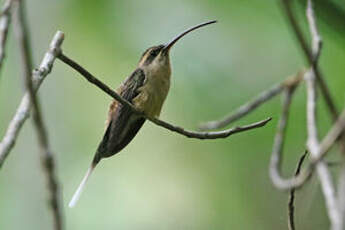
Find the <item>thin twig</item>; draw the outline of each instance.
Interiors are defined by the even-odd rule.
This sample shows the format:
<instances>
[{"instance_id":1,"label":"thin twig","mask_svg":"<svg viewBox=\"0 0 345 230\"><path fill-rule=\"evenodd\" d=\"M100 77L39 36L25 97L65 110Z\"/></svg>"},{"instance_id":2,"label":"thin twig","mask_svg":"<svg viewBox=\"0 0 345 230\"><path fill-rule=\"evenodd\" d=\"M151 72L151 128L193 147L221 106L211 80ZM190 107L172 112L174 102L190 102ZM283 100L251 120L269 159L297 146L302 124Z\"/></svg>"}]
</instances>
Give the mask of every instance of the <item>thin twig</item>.
<instances>
[{"instance_id":1,"label":"thin twig","mask_svg":"<svg viewBox=\"0 0 345 230\"><path fill-rule=\"evenodd\" d=\"M311 59L312 64L316 66L318 62L322 46L322 39L318 31L318 29L316 23L316 19L314 14L312 2L311 0L307 0L307 3L306 14L309 25L310 33L312 38Z\"/></svg>"},{"instance_id":2,"label":"thin twig","mask_svg":"<svg viewBox=\"0 0 345 230\"><path fill-rule=\"evenodd\" d=\"M330 167L337 167L342 165L342 162L338 161L333 161L327 160L329 161L326 161L327 166Z\"/></svg>"},{"instance_id":3,"label":"thin twig","mask_svg":"<svg viewBox=\"0 0 345 230\"><path fill-rule=\"evenodd\" d=\"M292 11L291 0L281 0L283 7L284 11L286 14L290 24L295 33L296 36L299 43L300 44L308 64L314 67L314 71L317 81L318 85L320 88L333 122L337 121L339 114L326 82L317 64L319 58L320 52L322 45L322 40L317 28L315 15L314 14L312 3L310 0L307 3L306 14L312 39L312 48L310 49L303 34L294 14ZM340 151L345 155L345 135L341 135L341 138L339 138L339 142Z\"/></svg>"},{"instance_id":4,"label":"thin twig","mask_svg":"<svg viewBox=\"0 0 345 230\"><path fill-rule=\"evenodd\" d=\"M15 22L16 35L21 53L23 65L25 86L27 92L32 106L33 122L37 134L41 157L42 166L47 180L49 192L49 204L53 217L55 230L61 230L63 229L61 208L60 201L59 185L56 173L54 156L50 148L48 138L48 133L43 120L38 98L36 97L31 78L31 71L33 70L33 66L30 47L29 34L27 22L25 15L24 5L25 1L15 1L15 13L16 24Z\"/></svg>"},{"instance_id":5,"label":"thin twig","mask_svg":"<svg viewBox=\"0 0 345 230\"><path fill-rule=\"evenodd\" d=\"M306 78L307 82L307 90L308 94L307 109L307 125L308 135L307 146L310 152L312 159L317 157L320 149L318 138L318 134L316 124L316 95L315 76L312 68ZM320 160L316 167L319 177L323 193L325 198L327 209L331 224L333 230L340 230L339 221L339 214L337 204L335 191L334 186L331 175L325 162Z\"/></svg>"},{"instance_id":6,"label":"thin twig","mask_svg":"<svg viewBox=\"0 0 345 230\"><path fill-rule=\"evenodd\" d=\"M333 125L329 132L327 134L323 139L320 145L319 154L318 152L317 158L313 161L318 161L318 159L320 159L324 158L325 155L339 138L340 135L344 132L345 128L345 109L341 114L338 119Z\"/></svg>"},{"instance_id":7,"label":"thin twig","mask_svg":"<svg viewBox=\"0 0 345 230\"><path fill-rule=\"evenodd\" d=\"M313 56L315 53L314 51L312 52L308 45L300 27L297 22L296 18L292 10L291 4L292 0L281 0L283 7L284 11L286 14L288 19L291 26L294 31L298 41L302 49L306 59L307 60L309 65L315 65L315 74L323 96L326 102L329 111L334 122L338 117L338 112L331 95L327 85L320 71L315 62L318 59ZM316 31L318 30L313 30ZM318 53L320 52L315 52Z\"/></svg>"},{"instance_id":8,"label":"thin twig","mask_svg":"<svg viewBox=\"0 0 345 230\"><path fill-rule=\"evenodd\" d=\"M321 77L318 73L317 63L321 49L321 39L316 26L316 22L313 11L311 0L308 0L306 12L310 30L312 37L312 52L309 58L312 66L306 77L307 85L307 132L308 130L307 146L310 152L312 159L317 158L320 153L320 146L318 138L318 133L316 121L316 103L317 99L316 90L316 80L319 80L320 85L322 85ZM332 178L326 163L321 160L316 165L316 169L319 177L326 204L327 212L330 219L332 230L342 230L342 219L338 207L335 189ZM330 100L329 108L333 107L337 119L338 115L332 100Z\"/></svg>"},{"instance_id":9,"label":"thin twig","mask_svg":"<svg viewBox=\"0 0 345 230\"><path fill-rule=\"evenodd\" d=\"M211 121L205 122L207 123L200 124L199 129L202 130L209 130L222 128L235 121L243 117L251 112L261 105L280 93L284 89L284 85L282 84L279 84L275 85L269 89L259 94L257 97L242 105L234 112L227 115L223 118L218 120Z\"/></svg>"},{"instance_id":10,"label":"thin twig","mask_svg":"<svg viewBox=\"0 0 345 230\"><path fill-rule=\"evenodd\" d=\"M285 13L294 32L306 58L308 60L309 64L312 64L312 54L309 47L307 42L298 23L294 14L291 6L292 2L291 0L281 0L284 12Z\"/></svg>"},{"instance_id":11,"label":"thin twig","mask_svg":"<svg viewBox=\"0 0 345 230\"><path fill-rule=\"evenodd\" d=\"M272 182L278 187L284 187L281 185L279 185L283 182L280 176L281 161L285 137L286 133L286 129L289 115L289 110L294 90L291 90L287 89L285 91L282 104L283 104L282 109L281 117L278 123L278 126L274 141L270 164L270 174Z\"/></svg>"},{"instance_id":12,"label":"thin twig","mask_svg":"<svg viewBox=\"0 0 345 230\"><path fill-rule=\"evenodd\" d=\"M311 58L312 62L312 67L313 67L316 78L320 83L321 89L322 91L322 87L323 85L327 88L325 81L322 85L323 77L319 74L318 63L319 58L321 49L322 49L322 39L318 31L318 29L316 23L316 18L314 13L312 1L308 0L307 3L306 16L307 16L310 32L312 39L312 48L311 50L312 54ZM339 114L329 94L329 100L331 101L329 105L328 105L331 110L333 110L333 114L332 119L333 117L333 122L337 122ZM343 154L345 154L345 135L341 134L339 140L340 149Z\"/></svg>"},{"instance_id":13,"label":"thin twig","mask_svg":"<svg viewBox=\"0 0 345 230\"><path fill-rule=\"evenodd\" d=\"M226 138L233 134L238 133L256 128L262 127L266 125L272 118L271 119L270 117L263 120L243 126L239 126L232 128L220 131L210 132L202 132L190 131L186 130L183 128L173 125L163 121L156 118L147 118L151 121L157 125L165 128L169 130L180 134L190 138L205 139L211 139Z\"/></svg>"},{"instance_id":14,"label":"thin twig","mask_svg":"<svg viewBox=\"0 0 345 230\"><path fill-rule=\"evenodd\" d=\"M85 78L90 82L98 87L110 96L124 105L129 107L133 112L135 112L149 120L155 124L162 127L190 138L205 139L210 139L225 138L233 134L264 126L268 122L272 119L270 118L264 119L264 120L240 127L237 127L221 131L215 132L203 132L189 131L177 126L168 123L159 119L146 116L145 114L137 110L131 103L124 99L120 96L114 91L102 82L95 77L88 71L73 60L68 57L61 52L58 58L63 62L68 65L81 74Z\"/></svg>"},{"instance_id":15,"label":"thin twig","mask_svg":"<svg viewBox=\"0 0 345 230\"><path fill-rule=\"evenodd\" d=\"M328 215L330 219L331 225L331 230L342 230L341 223L341 217L338 208L335 189L333 184L332 177L330 173L326 163L321 160L316 164L316 169L318 174L321 186L325 199ZM318 157L320 147L318 139L318 135L316 123L316 93L315 76L312 68L306 78L307 82L307 96L308 94L307 103L307 127L308 133L307 146L309 150L312 159Z\"/></svg>"},{"instance_id":16,"label":"thin twig","mask_svg":"<svg viewBox=\"0 0 345 230\"><path fill-rule=\"evenodd\" d=\"M342 167L340 170L338 182L338 196L339 210L341 217L342 225L344 225L345 215L345 162L343 162L342 163ZM342 160L344 161L344 159Z\"/></svg>"},{"instance_id":17,"label":"thin twig","mask_svg":"<svg viewBox=\"0 0 345 230\"><path fill-rule=\"evenodd\" d=\"M344 132L345 128L345 109L344 109L336 123L334 124L330 130L323 139L321 143L319 146L317 154L311 159L311 163L314 167L319 161L323 160L326 155L334 144L339 138L340 135ZM337 165L334 163L326 162L327 165Z\"/></svg>"},{"instance_id":18,"label":"thin twig","mask_svg":"<svg viewBox=\"0 0 345 230\"><path fill-rule=\"evenodd\" d=\"M333 126L324 138L319 146L317 154L310 161L310 165L304 169L299 175L291 178L284 179L280 174L280 167L282 147L285 136L284 119L285 119L283 115L279 123L274 145L273 150L270 166L270 173L271 179L274 185L279 189L285 190L289 189L298 188L304 184L311 175L316 166L326 155L330 149L334 144L341 134L345 129L345 108L338 120ZM324 162L328 166L334 165L334 163Z\"/></svg>"},{"instance_id":19,"label":"thin twig","mask_svg":"<svg viewBox=\"0 0 345 230\"><path fill-rule=\"evenodd\" d=\"M334 185L333 184L331 175L325 162L321 160L323 157L319 157L320 151L320 145L318 139L318 135L316 123L316 79L317 81L327 105L329 111L334 122L338 119L338 112L325 81L317 65L321 49L322 41L316 26L316 21L313 10L311 0L308 0L307 5L306 13L312 39L312 49L309 48L306 41L296 20L291 8L291 0L282 0L282 4L286 14L299 42L307 60L312 68L308 73L307 82L307 91L308 95L307 104L307 127L308 133L307 146L310 152L312 160L316 159L318 163L314 163L319 177L323 193L325 198L327 211L331 224L331 229L336 230L341 230L343 225L341 216L337 206L337 202ZM345 145L343 140L339 142L341 151L345 154Z\"/></svg>"},{"instance_id":20,"label":"thin twig","mask_svg":"<svg viewBox=\"0 0 345 230\"><path fill-rule=\"evenodd\" d=\"M295 194L296 188L292 188L290 191L288 206L288 222L289 230L295 230L294 211L295 207L294 206ZM307 154L307 151L305 151L303 155L300 158L296 168L295 175L296 176L298 176L300 173L301 168L305 158L306 158Z\"/></svg>"},{"instance_id":21,"label":"thin twig","mask_svg":"<svg viewBox=\"0 0 345 230\"><path fill-rule=\"evenodd\" d=\"M316 123L316 103L317 99L316 90L316 85L315 76L312 68L306 75L307 87L307 96L308 94L307 103L307 126L308 134L307 145L311 152L312 156L318 152L319 144L318 137L318 133Z\"/></svg>"},{"instance_id":22,"label":"thin twig","mask_svg":"<svg viewBox=\"0 0 345 230\"><path fill-rule=\"evenodd\" d=\"M269 174L272 181L274 185L278 188L283 190L300 187L304 184L306 180L310 177L312 170L309 169L299 176L297 176L290 178L283 178L281 175L281 168L282 156L286 131L287 124L289 115L289 111L291 103L291 101L295 88L287 88L284 93L282 111L274 141L271 157L269 169Z\"/></svg>"},{"instance_id":23,"label":"thin twig","mask_svg":"<svg viewBox=\"0 0 345 230\"><path fill-rule=\"evenodd\" d=\"M17 137L24 123L29 115L30 109L30 105L29 94L26 92L21 101L20 105L19 105L15 114L12 119L0 144L0 169L9 154L15 143ZM59 51L64 38L64 34L62 32L58 31L55 35L50 44L50 48L45 55L41 63L39 68L33 72L32 80L33 82L33 89L36 91L39 87L45 78L51 71L54 62Z\"/></svg>"},{"instance_id":24,"label":"thin twig","mask_svg":"<svg viewBox=\"0 0 345 230\"><path fill-rule=\"evenodd\" d=\"M5 55L5 47L7 39L8 33L8 29L10 24L11 14L11 8L13 0L6 0L0 14L0 71L2 66L2 65Z\"/></svg>"},{"instance_id":25,"label":"thin twig","mask_svg":"<svg viewBox=\"0 0 345 230\"><path fill-rule=\"evenodd\" d=\"M239 119L245 116L256 109L258 107L271 99L275 96L281 93L286 87L290 87L297 84L301 81L304 71L300 71L299 73L272 87L262 92L257 96L248 102L244 104L237 109L233 112L223 118L219 120L210 121L200 125L198 129L205 130L210 130L215 129L222 128Z\"/></svg>"},{"instance_id":26,"label":"thin twig","mask_svg":"<svg viewBox=\"0 0 345 230\"><path fill-rule=\"evenodd\" d=\"M13 5L14 11L13 15L14 23L14 27L16 38L18 41L18 46L20 50L21 57L23 66L23 73L26 90L29 92L32 103L36 106L36 98L33 91L32 86L32 82L31 78L33 67L32 53L30 45L30 39L28 35L29 34L27 22L25 13L24 6L25 1L19 1L15 0Z\"/></svg>"}]
</instances>

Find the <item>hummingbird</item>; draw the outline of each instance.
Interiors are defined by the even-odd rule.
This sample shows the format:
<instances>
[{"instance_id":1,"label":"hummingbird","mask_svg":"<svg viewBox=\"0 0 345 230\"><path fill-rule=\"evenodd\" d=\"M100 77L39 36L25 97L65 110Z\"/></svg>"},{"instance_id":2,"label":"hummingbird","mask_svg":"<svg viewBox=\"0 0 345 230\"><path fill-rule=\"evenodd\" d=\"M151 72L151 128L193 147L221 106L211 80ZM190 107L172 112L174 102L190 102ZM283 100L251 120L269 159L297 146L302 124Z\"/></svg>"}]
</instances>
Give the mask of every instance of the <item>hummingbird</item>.
<instances>
[{"instance_id":1,"label":"hummingbird","mask_svg":"<svg viewBox=\"0 0 345 230\"><path fill-rule=\"evenodd\" d=\"M214 20L199 24L188 29L179 34L170 41L168 43L150 47L143 53L136 68L123 82L116 91L119 95L131 103L139 111L149 117L159 117L163 104L167 96L170 86L171 67L170 62L169 52L176 42L184 36L192 31L210 24L218 22ZM131 109L115 100L113 100L109 108L108 117L106 121L106 131L97 149L90 166L70 202L68 207L74 207L77 202L86 183L96 166L102 158L110 157L118 153L130 143L144 123L146 119L141 115L131 110Z\"/></svg>"}]
</instances>

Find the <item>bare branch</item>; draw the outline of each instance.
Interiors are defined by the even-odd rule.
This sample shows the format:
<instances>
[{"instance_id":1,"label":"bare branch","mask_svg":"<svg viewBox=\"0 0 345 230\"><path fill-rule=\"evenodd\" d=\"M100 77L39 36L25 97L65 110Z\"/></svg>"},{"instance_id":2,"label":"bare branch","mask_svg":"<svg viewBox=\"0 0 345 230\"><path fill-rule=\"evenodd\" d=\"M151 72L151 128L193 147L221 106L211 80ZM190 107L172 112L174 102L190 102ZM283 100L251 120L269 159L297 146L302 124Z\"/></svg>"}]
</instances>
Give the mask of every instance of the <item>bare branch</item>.
<instances>
[{"instance_id":1,"label":"bare branch","mask_svg":"<svg viewBox=\"0 0 345 230\"><path fill-rule=\"evenodd\" d=\"M163 121L156 118L147 118L151 121L157 125L165 128L169 130L180 134L190 138L205 139L211 139L226 138L233 134L239 133L245 131L265 126L271 119L270 117L263 120L250 124L243 126L239 126L232 128L220 131L210 132L203 132L189 131L177 126L175 126Z\"/></svg>"},{"instance_id":2,"label":"bare branch","mask_svg":"<svg viewBox=\"0 0 345 230\"><path fill-rule=\"evenodd\" d=\"M328 169L327 165L324 161L320 160L315 166L319 177L322 190L325 198L328 215L330 219L331 225L331 230L342 230L341 217L338 209L336 195L331 175ZM318 135L316 123L316 97L315 80L315 76L312 68L308 73L306 77L307 83L307 96L308 94L307 103L307 127L308 133L307 146L310 152L312 159L317 158L319 154L319 150L320 148L318 139Z\"/></svg>"},{"instance_id":3,"label":"bare branch","mask_svg":"<svg viewBox=\"0 0 345 230\"><path fill-rule=\"evenodd\" d=\"M29 99L33 108L33 123L37 134L41 157L42 166L47 180L49 192L49 205L52 212L54 223L54 230L63 230L62 221L62 217L60 203L60 197L58 180L56 174L54 155L50 149L48 138L48 133L42 118L42 113L40 109L39 100L36 96L31 77L31 72L33 68L30 46L29 45L29 31L26 22L24 6L25 1L15 1L15 14L16 24L15 22L16 35L21 53L23 65L25 86L29 96Z\"/></svg>"},{"instance_id":4,"label":"bare branch","mask_svg":"<svg viewBox=\"0 0 345 230\"><path fill-rule=\"evenodd\" d=\"M295 194L296 188L292 188L290 191L288 206L288 222L289 230L295 230L294 213L294 206ZM296 168L295 174L296 178L300 173L301 168L305 158L306 158L307 154L307 151L305 151L303 155L300 158Z\"/></svg>"},{"instance_id":5,"label":"bare branch","mask_svg":"<svg viewBox=\"0 0 345 230\"><path fill-rule=\"evenodd\" d=\"M316 25L316 20L313 9L312 1L310 0L307 1L306 15L308 20L309 26L310 31L312 39L311 60L314 66L315 65L316 65L318 61L320 53L322 46L322 39L318 31L318 29Z\"/></svg>"},{"instance_id":6,"label":"bare branch","mask_svg":"<svg viewBox=\"0 0 345 230\"><path fill-rule=\"evenodd\" d=\"M127 106L139 114L143 115L142 113L136 110L136 109L131 103L124 99L109 87L95 77L89 72L84 68L73 60L68 57L62 53L62 50L59 55L56 57L59 59L63 62L71 67L78 72L87 80L98 87L103 91L125 106Z\"/></svg>"},{"instance_id":7,"label":"bare branch","mask_svg":"<svg viewBox=\"0 0 345 230\"><path fill-rule=\"evenodd\" d=\"M307 132L308 130L307 146L310 152L312 159L317 159L320 154L320 148L316 120L316 103L317 99L316 92L316 79L318 79L321 86L323 85L322 77L318 74L317 63L321 48L321 39L318 33L316 26L311 0L308 0L307 8L306 12L312 37L312 52L309 57L309 61L312 66L306 77L307 85ZM316 169L319 177L323 193L325 198L328 215L331 223L331 229L336 230L342 230L342 218L338 208L335 189L330 172L329 171L327 165L324 161L320 160L316 165ZM332 100L328 102L330 110L334 110L333 117L338 115ZM325 91L323 91L323 87L320 88L326 97Z\"/></svg>"},{"instance_id":8,"label":"bare branch","mask_svg":"<svg viewBox=\"0 0 345 230\"><path fill-rule=\"evenodd\" d=\"M306 40L298 23L294 14L291 6L292 2L291 0L282 0L281 2L283 7L284 13L285 13L294 32L307 60L309 61L309 64L313 63L312 62L312 55L310 49Z\"/></svg>"},{"instance_id":9,"label":"bare branch","mask_svg":"<svg viewBox=\"0 0 345 230\"><path fill-rule=\"evenodd\" d=\"M255 98L248 102L242 105L234 112L227 115L223 118L219 120L209 121L200 125L199 128L201 130L210 130L215 129L222 128L235 121L243 117L251 112L261 105L280 93L284 88L283 84L278 84L276 85L275 85L269 89L261 93Z\"/></svg>"},{"instance_id":10,"label":"bare branch","mask_svg":"<svg viewBox=\"0 0 345 230\"><path fill-rule=\"evenodd\" d=\"M8 29L10 24L11 14L12 13L10 13L13 0L6 0L3 7L1 11L0 18L0 69L1 69L4 57L5 57L5 47L7 39L8 33Z\"/></svg>"},{"instance_id":11,"label":"bare branch","mask_svg":"<svg viewBox=\"0 0 345 230\"><path fill-rule=\"evenodd\" d=\"M287 88L284 93L282 114L278 124L278 126L274 141L271 157L269 170L269 174L272 181L275 186L280 189L285 190L290 189L294 189L303 185L311 175L312 167L307 168L307 170L297 176L290 178L285 179L281 175L281 169L282 155L288 119L290 106L291 105L291 101L295 88Z\"/></svg>"},{"instance_id":12,"label":"bare branch","mask_svg":"<svg viewBox=\"0 0 345 230\"><path fill-rule=\"evenodd\" d=\"M316 79L318 79L324 96L331 112L333 119L337 119L337 112L332 101L329 96L327 87L323 84L323 80L317 68L317 64L321 48L321 38L318 33L312 7L311 0L308 0L307 15L311 33L312 35L312 52L307 46L302 34L292 13L290 3L292 1L282 0L287 14L291 24L294 29L302 47L312 67L305 76L307 83L307 92L308 96L307 101L307 127L308 133L307 146L311 154L311 163L309 167L293 179L283 180L279 175L280 154L276 154L272 155L271 166L271 177L275 185L280 188L285 188L289 186L296 187L298 182L304 183L303 179L306 179L310 175L314 168L316 168L326 202L326 206L331 225L331 230L341 230L343 223L341 214L338 209L336 196L332 178L326 163L322 160L328 150L341 133L343 130L343 121L340 119L325 138L321 147L318 138L318 132L316 124L316 103L317 99L316 94ZM278 132L276 137L274 151L280 153L282 149L285 129L284 114L287 114L284 109ZM289 100L285 100L286 107L288 108Z\"/></svg>"},{"instance_id":13,"label":"bare branch","mask_svg":"<svg viewBox=\"0 0 345 230\"><path fill-rule=\"evenodd\" d=\"M320 71L315 62L319 58L313 55L320 53L318 52L311 51L301 30L298 24L295 16L292 10L291 4L292 0L281 0L284 11L288 19L291 26L294 31L298 41L302 49L306 59L309 65L315 65L315 74L323 96L326 102L329 111L333 120L336 121L338 117L338 111L334 103L331 95L327 85ZM317 42L321 44L321 39ZM312 11L312 7L307 7L310 8ZM316 31L318 30L314 30L313 33ZM314 24L315 26L315 19ZM316 26L313 27L316 28ZM320 38L320 36L317 37Z\"/></svg>"},{"instance_id":14,"label":"bare branch","mask_svg":"<svg viewBox=\"0 0 345 230\"><path fill-rule=\"evenodd\" d=\"M272 153L270 165L270 176L273 183L276 187L283 190L297 188L303 185L306 181L311 175L316 165L325 157L329 150L345 129L345 109L342 113L337 122L336 122L322 141L317 150L317 154L312 158L309 166L303 171L296 176L292 178L285 179L280 175L281 167L281 157L285 138L285 134L288 116L289 106L291 102L292 92L286 91L283 104L283 110L281 119L280 119ZM329 163L325 163L323 164L329 165Z\"/></svg>"},{"instance_id":15,"label":"bare branch","mask_svg":"<svg viewBox=\"0 0 345 230\"><path fill-rule=\"evenodd\" d=\"M29 92L32 103L36 105L36 98L33 91L32 86L32 82L31 78L33 67L33 63L29 38L28 34L29 34L27 22L25 13L24 6L25 1L19 1L15 0L13 5L14 11L13 15L14 23L14 27L16 38L18 41L18 46L20 50L21 58L22 59L24 80L26 89Z\"/></svg>"},{"instance_id":16,"label":"bare branch","mask_svg":"<svg viewBox=\"0 0 345 230\"><path fill-rule=\"evenodd\" d=\"M325 155L339 138L340 135L344 132L345 128L345 109L341 114L339 118L335 123L327 134L323 139L320 145L319 152L316 159L313 161L318 161L318 159L322 159Z\"/></svg>"},{"instance_id":17,"label":"bare branch","mask_svg":"<svg viewBox=\"0 0 345 230\"><path fill-rule=\"evenodd\" d=\"M339 174L338 191L337 196L338 194L338 198L339 208L340 214L342 218L341 221L342 221L342 225L344 225L345 215L345 162L343 162L342 163L342 167ZM344 161L344 159L342 160Z\"/></svg>"},{"instance_id":18,"label":"bare branch","mask_svg":"<svg viewBox=\"0 0 345 230\"><path fill-rule=\"evenodd\" d=\"M219 120L211 121L205 123L200 125L199 128L202 130L209 130L221 128L245 116L256 109L258 107L271 99L282 92L284 88L289 87L296 86L301 81L304 71L300 71L299 73L276 85L275 85L269 89L262 92L257 96L248 102L239 107L236 111L230 114Z\"/></svg>"},{"instance_id":19,"label":"bare branch","mask_svg":"<svg viewBox=\"0 0 345 230\"><path fill-rule=\"evenodd\" d=\"M9 154L15 143L15 141L24 123L29 115L30 107L30 103L29 94L26 92L22 99L20 104L6 131L5 135L0 143L0 169L3 164L6 158ZM39 68L33 72L32 80L33 82L33 89L37 90L45 78L51 71L54 62L56 57L59 52L62 43L64 38L64 34L58 30L50 44L50 48L45 55L41 63Z\"/></svg>"},{"instance_id":20,"label":"bare branch","mask_svg":"<svg viewBox=\"0 0 345 230\"><path fill-rule=\"evenodd\" d=\"M336 193L334 187L334 186L331 175L329 171L325 162L321 161L316 165L316 168L319 178L323 194L324 194L326 205L327 212L331 223L331 229L334 230L342 230L342 218L338 209L338 203L336 197Z\"/></svg>"},{"instance_id":21,"label":"bare branch","mask_svg":"<svg viewBox=\"0 0 345 230\"><path fill-rule=\"evenodd\" d=\"M131 103L124 99L114 91L102 82L95 77L89 72L77 63L65 55L61 52L58 58L63 62L71 67L78 72L85 78L90 82L98 87L110 96L124 105L129 107L133 111L149 120L155 124L162 127L190 138L205 139L210 139L225 138L233 134L264 126L268 122L272 119L270 118L241 127L237 127L221 131L215 132L203 132L189 131L177 126L168 123L163 121L156 118L149 117L144 114L136 109Z\"/></svg>"},{"instance_id":22,"label":"bare branch","mask_svg":"<svg viewBox=\"0 0 345 230\"><path fill-rule=\"evenodd\" d=\"M318 152L319 145L318 138L318 134L316 124L316 103L317 99L316 92L315 76L312 68L306 75L307 85L307 93L308 97L307 106L307 124L308 136L307 145L311 152L312 156Z\"/></svg>"}]
</instances>

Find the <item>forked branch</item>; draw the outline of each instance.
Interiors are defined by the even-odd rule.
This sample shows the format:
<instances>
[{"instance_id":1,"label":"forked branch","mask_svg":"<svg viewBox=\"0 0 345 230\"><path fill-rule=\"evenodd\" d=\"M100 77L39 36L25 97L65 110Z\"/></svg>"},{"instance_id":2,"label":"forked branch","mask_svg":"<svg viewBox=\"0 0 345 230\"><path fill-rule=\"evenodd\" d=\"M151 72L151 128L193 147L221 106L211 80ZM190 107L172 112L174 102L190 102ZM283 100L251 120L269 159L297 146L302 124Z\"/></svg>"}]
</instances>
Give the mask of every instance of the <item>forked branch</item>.
<instances>
[{"instance_id":1,"label":"forked branch","mask_svg":"<svg viewBox=\"0 0 345 230\"><path fill-rule=\"evenodd\" d=\"M0 169L8 155L13 147L21 129L23 125L29 116L31 106L28 92L26 92L21 101L20 105L19 105L15 114L10 122L8 127L3 138L0 143ZM33 88L36 92L39 87L47 75L51 72L53 64L57 55L59 51L64 38L64 34L58 30L51 42L50 47L43 59L38 69L34 70L32 74Z\"/></svg>"}]
</instances>

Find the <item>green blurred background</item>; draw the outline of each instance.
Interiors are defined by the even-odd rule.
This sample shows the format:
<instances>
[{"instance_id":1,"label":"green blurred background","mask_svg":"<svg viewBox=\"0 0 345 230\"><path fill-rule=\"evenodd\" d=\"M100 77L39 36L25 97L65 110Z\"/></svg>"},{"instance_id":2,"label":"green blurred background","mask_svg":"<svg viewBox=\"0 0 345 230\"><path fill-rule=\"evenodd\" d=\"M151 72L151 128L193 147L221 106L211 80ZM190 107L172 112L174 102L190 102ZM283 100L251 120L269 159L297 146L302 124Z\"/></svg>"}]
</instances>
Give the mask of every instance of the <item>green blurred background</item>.
<instances>
[{"instance_id":1,"label":"green blurred background","mask_svg":"<svg viewBox=\"0 0 345 230\"><path fill-rule=\"evenodd\" d=\"M66 65L56 61L52 72L43 83L39 91L45 121L49 131L49 139L57 160L57 170L63 197L64 218L67 229L229 229L287 229L286 213L287 193L278 191L272 186L268 174L268 166L273 139L280 112L280 97L276 98L237 123L244 124L272 116L274 120L265 127L219 140L198 140L188 139L147 122L132 143L115 157L102 161L91 178L76 208L69 209L67 204L90 163L104 130L104 122L111 99L98 89L85 81ZM142 52L150 46L167 42L178 33L191 26L212 19L218 19L219 23L194 32L182 39L171 51L171 60L173 68L171 89L161 115L161 119L194 130L200 122L220 118L262 91L301 69L305 63L301 52L288 26L277 1L246 0L242 1L185 0L107 1L77 0L47 1L27 0L28 15L34 59L37 66L55 32L60 29L65 33L64 52L115 89L126 76L134 70ZM50 213L47 209L47 192L40 164L36 137L30 120L25 125L14 148L0 172L0 229L51 229L52 221ZM23 94L19 52L11 29L7 49L7 55L0 79L0 135L2 136ZM320 19L320 30L324 39L324 48L321 59L321 64L338 106L342 106L344 98L344 74L345 38L325 21ZM303 83L295 95L288 130L288 137L285 148L284 175L291 175L305 144L305 92ZM328 221L318 183L316 178L298 193L296 211L298 229L327 229ZM328 130L330 123L324 104L320 101L319 120L322 135ZM297 6L301 24L306 28L302 5Z\"/></svg>"}]
</instances>

